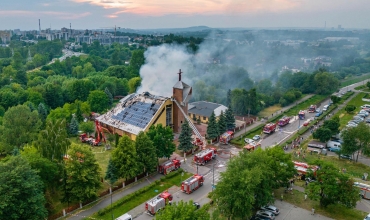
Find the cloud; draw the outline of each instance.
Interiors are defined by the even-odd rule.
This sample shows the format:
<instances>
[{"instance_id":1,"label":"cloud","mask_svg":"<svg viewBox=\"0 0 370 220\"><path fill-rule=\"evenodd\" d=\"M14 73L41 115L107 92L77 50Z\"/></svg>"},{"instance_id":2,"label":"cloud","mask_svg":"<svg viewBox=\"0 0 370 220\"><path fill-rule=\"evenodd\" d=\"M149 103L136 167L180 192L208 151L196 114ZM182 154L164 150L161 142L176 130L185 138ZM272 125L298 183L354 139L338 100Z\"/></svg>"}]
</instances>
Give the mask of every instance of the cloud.
<instances>
[{"instance_id":1,"label":"cloud","mask_svg":"<svg viewBox=\"0 0 370 220\"><path fill-rule=\"evenodd\" d=\"M55 11L36 11L16 10L7 10L1 11L0 9L0 17L39 17L39 15L42 15L53 16L59 19L78 19L84 17L85 17L91 14L90 12L78 13L61 12Z\"/></svg>"}]
</instances>

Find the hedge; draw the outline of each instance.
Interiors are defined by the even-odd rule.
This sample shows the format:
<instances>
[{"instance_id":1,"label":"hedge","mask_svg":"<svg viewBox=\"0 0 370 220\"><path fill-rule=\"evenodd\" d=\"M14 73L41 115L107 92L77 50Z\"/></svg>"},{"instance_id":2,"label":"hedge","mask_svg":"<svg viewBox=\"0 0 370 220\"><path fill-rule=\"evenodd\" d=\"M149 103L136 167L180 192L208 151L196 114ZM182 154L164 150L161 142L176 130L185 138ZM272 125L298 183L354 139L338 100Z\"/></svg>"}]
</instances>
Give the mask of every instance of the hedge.
<instances>
[{"instance_id":1,"label":"hedge","mask_svg":"<svg viewBox=\"0 0 370 220\"><path fill-rule=\"evenodd\" d=\"M181 168L177 170L177 171L169 173L169 174L160 178L160 180L157 180L153 182L149 185L142 188L138 190L123 197L117 201L112 204L112 206L109 206L98 211L98 215L101 216L120 206L130 200L134 199L138 195L146 192L152 189L158 184L161 182L165 181L165 180L181 174L183 171L183 169Z\"/></svg>"}]
</instances>

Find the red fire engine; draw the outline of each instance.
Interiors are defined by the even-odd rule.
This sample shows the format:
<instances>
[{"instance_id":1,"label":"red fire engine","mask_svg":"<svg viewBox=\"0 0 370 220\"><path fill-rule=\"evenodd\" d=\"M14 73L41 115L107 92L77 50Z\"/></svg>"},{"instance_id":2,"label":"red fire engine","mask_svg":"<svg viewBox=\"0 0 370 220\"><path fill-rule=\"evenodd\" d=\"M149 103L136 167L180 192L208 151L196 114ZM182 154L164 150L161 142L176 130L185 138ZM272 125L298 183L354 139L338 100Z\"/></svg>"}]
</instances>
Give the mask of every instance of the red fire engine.
<instances>
[{"instance_id":1,"label":"red fire engine","mask_svg":"<svg viewBox=\"0 0 370 220\"><path fill-rule=\"evenodd\" d=\"M314 113L315 112L317 107L315 106L317 105L311 105L308 110L309 113Z\"/></svg>"},{"instance_id":2,"label":"red fire engine","mask_svg":"<svg viewBox=\"0 0 370 220\"><path fill-rule=\"evenodd\" d=\"M146 213L152 216L156 214L159 210L163 209L171 200L172 202L173 196L168 192L166 191L162 193L150 200L145 203L145 207Z\"/></svg>"},{"instance_id":3,"label":"red fire engine","mask_svg":"<svg viewBox=\"0 0 370 220\"><path fill-rule=\"evenodd\" d=\"M259 143L250 143L248 144L245 146L244 145L244 149L250 152L254 151L256 149L262 145Z\"/></svg>"},{"instance_id":4,"label":"red fire engine","mask_svg":"<svg viewBox=\"0 0 370 220\"><path fill-rule=\"evenodd\" d=\"M159 165L159 170L158 168L159 173L166 175L172 171L174 170L178 170L176 169L180 168L181 164L180 160L177 160L175 157L175 159L170 160L163 163L164 164Z\"/></svg>"},{"instance_id":5,"label":"red fire engine","mask_svg":"<svg viewBox=\"0 0 370 220\"><path fill-rule=\"evenodd\" d=\"M196 190L203 185L204 179L205 178L201 175L195 174L195 175L182 182L181 187L181 191L185 192L185 193L189 194Z\"/></svg>"},{"instance_id":6,"label":"red fire engine","mask_svg":"<svg viewBox=\"0 0 370 220\"><path fill-rule=\"evenodd\" d=\"M196 154L193 159L196 164L200 165L204 165L209 161L215 158L216 156L217 150L214 148L208 148Z\"/></svg>"},{"instance_id":7,"label":"red fire engine","mask_svg":"<svg viewBox=\"0 0 370 220\"><path fill-rule=\"evenodd\" d=\"M361 197L365 199L370 199L370 185L365 184L357 182L355 182L354 185L355 186L359 188L360 190Z\"/></svg>"},{"instance_id":8,"label":"red fire engine","mask_svg":"<svg viewBox=\"0 0 370 220\"><path fill-rule=\"evenodd\" d=\"M290 121L291 118L287 116L283 116L278 122L278 125L282 127L283 126L287 125Z\"/></svg>"},{"instance_id":9,"label":"red fire engine","mask_svg":"<svg viewBox=\"0 0 370 220\"><path fill-rule=\"evenodd\" d=\"M229 131L225 132L225 133L221 135L220 140L220 142L224 144L228 144L228 143L234 136L234 132L232 131Z\"/></svg>"},{"instance_id":10,"label":"red fire engine","mask_svg":"<svg viewBox=\"0 0 370 220\"><path fill-rule=\"evenodd\" d=\"M317 166L313 165L309 165L306 163L301 162L293 161L295 169L299 172L297 173L299 173L303 175L307 175L307 171L308 172L311 170L313 173L315 177L316 175L316 171L320 168Z\"/></svg>"},{"instance_id":11,"label":"red fire engine","mask_svg":"<svg viewBox=\"0 0 370 220\"><path fill-rule=\"evenodd\" d=\"M276 126L277 125L273 123L269 123L265 125L263 129L263 133L269 134L275 132Z\"/></svg>"}]
</instances>

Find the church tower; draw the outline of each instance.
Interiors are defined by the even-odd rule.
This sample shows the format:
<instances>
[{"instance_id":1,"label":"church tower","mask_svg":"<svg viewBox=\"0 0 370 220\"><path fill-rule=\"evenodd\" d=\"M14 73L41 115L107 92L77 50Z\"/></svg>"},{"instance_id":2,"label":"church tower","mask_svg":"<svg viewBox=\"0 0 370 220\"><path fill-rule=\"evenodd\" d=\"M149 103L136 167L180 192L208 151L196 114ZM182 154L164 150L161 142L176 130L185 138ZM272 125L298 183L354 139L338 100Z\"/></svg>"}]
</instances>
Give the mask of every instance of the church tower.
<instances>
[{"instance_id":1,"label":"church tower","mask_svg":"<svg viewBox=\"0 0 370 220\"><path fill-rule=\"evenodd\" d=\"M173 98L175 103L176 102L180 105L174 104L173 107L173 129L175 133L179 133L181 131L181 127L182 123L186 120L184 114L187 115L188 113L188 103L191 98L192 92L192 87L181 81L181 75L182 73L180 68L178 75L179 73L179 80L173 87L173 94L172 98Z\"/></svg>"}]
</instances>

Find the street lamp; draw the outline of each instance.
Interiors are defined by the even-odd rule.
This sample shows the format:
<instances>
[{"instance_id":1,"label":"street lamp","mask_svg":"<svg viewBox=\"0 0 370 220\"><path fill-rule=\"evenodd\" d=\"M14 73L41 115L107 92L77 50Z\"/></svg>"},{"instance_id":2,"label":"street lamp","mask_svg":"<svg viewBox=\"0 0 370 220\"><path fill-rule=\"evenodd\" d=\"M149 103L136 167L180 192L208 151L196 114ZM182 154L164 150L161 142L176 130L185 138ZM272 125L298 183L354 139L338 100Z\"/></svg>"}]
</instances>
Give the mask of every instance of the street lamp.
<instances>
[{"instance_id":1,"label":"street lamp","mask_svg":"<svg viewBox=\"0 0 370 220\"><path fill-rule=\"evenodd\" d=\"M112 192L113 194L112 184L106 181L103 182L107 183L110 187L110 191L111 205L111 214L112 220L114 220L113 212L112 205Z\"/></svg>"}]
</instances>

